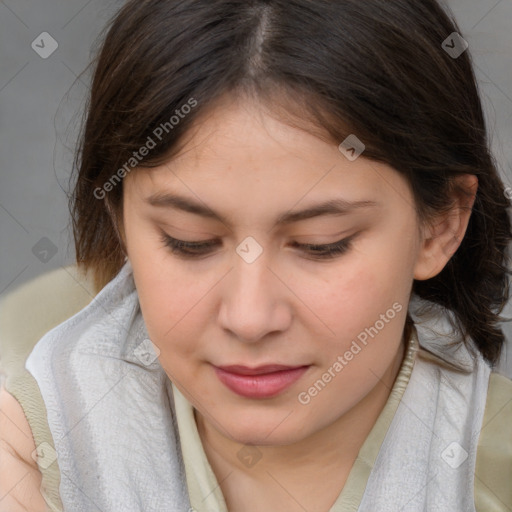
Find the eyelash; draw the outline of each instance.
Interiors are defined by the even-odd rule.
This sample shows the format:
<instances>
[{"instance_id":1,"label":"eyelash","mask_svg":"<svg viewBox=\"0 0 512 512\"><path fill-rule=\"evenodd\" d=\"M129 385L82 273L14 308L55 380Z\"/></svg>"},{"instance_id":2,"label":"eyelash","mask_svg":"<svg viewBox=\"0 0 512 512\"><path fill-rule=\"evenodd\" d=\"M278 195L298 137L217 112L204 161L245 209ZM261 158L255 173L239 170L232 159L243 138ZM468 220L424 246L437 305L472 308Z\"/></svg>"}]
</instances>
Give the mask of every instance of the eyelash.
<instances>
[{"instance_id":1,"label":"eyelash","mask_svg":"<svg viewBox=\"0 0 512 512\"><path fill-rule=\"evenodd\" d=\"M170 249L172 253L175 253L186 258L197 258L209 254L208 248L218 245L216 240L209 240L201 242L188 242L176 239L166 234L162 234L162 241L164 246ZM353 239L357 235L352 235L351 237L329 244L322 245L293 243L294 246L308 251L313 258L322 259L331 259L340 256L346 252L351 248Z\"/></svg>"}]
</instances>

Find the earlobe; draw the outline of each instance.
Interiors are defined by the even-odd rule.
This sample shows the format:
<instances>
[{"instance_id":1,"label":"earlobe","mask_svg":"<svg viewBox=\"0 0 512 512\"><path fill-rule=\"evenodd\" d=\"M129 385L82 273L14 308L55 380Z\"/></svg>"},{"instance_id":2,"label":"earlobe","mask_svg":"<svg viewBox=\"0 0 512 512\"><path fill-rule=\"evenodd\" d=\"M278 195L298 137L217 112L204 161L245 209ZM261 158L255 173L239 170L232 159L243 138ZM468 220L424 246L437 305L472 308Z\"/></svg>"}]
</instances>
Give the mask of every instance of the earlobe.
<instances>
[{"instance_id":1,"label":"earlobe","mask_svg":"<svg viewBox=\"0 0 512 512\"><path fill-rule=\"evenodd\" d=\"M416 263L414 274L414 280L426 280L436 276L440 273L458 249L466 233L475 200L478 187L478 177L469 173L455 177L454 182L453 204L449 211L444 212L435 217L424 229L420 251Z\"/></svg>"}]
</instances>

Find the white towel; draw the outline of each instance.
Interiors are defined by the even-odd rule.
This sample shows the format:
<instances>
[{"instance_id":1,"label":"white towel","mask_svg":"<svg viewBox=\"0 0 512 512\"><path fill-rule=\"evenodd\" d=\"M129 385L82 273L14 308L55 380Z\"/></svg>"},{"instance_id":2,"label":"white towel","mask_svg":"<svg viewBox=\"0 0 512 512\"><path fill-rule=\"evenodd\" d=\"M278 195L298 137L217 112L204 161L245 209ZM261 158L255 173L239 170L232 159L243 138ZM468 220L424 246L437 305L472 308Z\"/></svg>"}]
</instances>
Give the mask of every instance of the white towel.
<instances>
[{"instance_id":1,"label":"white towel","mask_svg":"<svg viewBox=\"0 0 512 512\"><path fill-rule=\"evenodd\" d=\"M190 508L176 422L174 417L170 382L152 350L141 314L129 264L127 263L115 279L108 284L87 307L46 334L35 347L26 362L26 367L38 382L48 412L48 421L55 445L61 475L60 494L65 512L186 512Z\"/></svg>"}]
</instances>

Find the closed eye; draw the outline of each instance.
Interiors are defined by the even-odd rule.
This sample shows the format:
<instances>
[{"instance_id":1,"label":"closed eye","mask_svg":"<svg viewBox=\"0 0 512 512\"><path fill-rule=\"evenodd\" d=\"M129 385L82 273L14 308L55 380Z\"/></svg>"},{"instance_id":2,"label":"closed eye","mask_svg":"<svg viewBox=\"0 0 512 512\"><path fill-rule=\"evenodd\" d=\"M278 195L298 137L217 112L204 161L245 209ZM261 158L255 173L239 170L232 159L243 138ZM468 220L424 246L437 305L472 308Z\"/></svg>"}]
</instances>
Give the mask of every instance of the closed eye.
<instances>
[{"instance_id":1,"label":"closed eye","mask_svg":"<svg viewBox=\"0 0 512 512\"><path fill-rule=\"evenodd\" d=\"M190 242L176 239L166 233L162 233L162 242L171 252L187 259L199 258L211 253L214 248L219 244L219 240L194 241ZM341 255L348 251L351 247L352 242L356 235L353 235L349 237L330 244L324 244L320 245L314 244L300 244L296 242L292 242L292 246L306 252L309 257L320 259L330 259Z\"/></svg>"}]
</instances>

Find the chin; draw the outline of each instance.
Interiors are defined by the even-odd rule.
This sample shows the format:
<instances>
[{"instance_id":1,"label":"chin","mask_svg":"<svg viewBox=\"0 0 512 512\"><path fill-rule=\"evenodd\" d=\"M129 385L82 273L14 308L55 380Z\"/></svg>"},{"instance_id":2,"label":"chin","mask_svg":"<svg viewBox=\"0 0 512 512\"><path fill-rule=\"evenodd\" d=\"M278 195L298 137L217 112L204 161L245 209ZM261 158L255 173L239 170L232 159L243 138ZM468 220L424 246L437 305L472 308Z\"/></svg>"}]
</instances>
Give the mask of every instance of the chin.
<instances>
[{"instance_id":1,"label":"chin","mask_svg":"<svg viewBox=\"0 0 512 512\"><path fill-rule=\"evenodd\" d=\"M295 438L286 433L277 436L273 434L269 437L268 432L270 431L261 431L242 432L234 437L232 437L232 440L243 445L264 446L281 446L290 445L300 441L300 437Z\"/></svg>"},{"instance_id":2,"label":"chin","mask_svg":"<svg viewBox=\"0 0 512 512\"><path fill-rule=\"evenodd\" d=\"M234 441L246 445L271 446L274 445L290 445L301 440L303 436L303 432L301 427L282 419L286 418L288 413L277 417L270 415L264 420L259 413L257 418L248 416L245 420L231 416L232 421L224 424L230 438Z\"/></svg>"}]
</instances>

